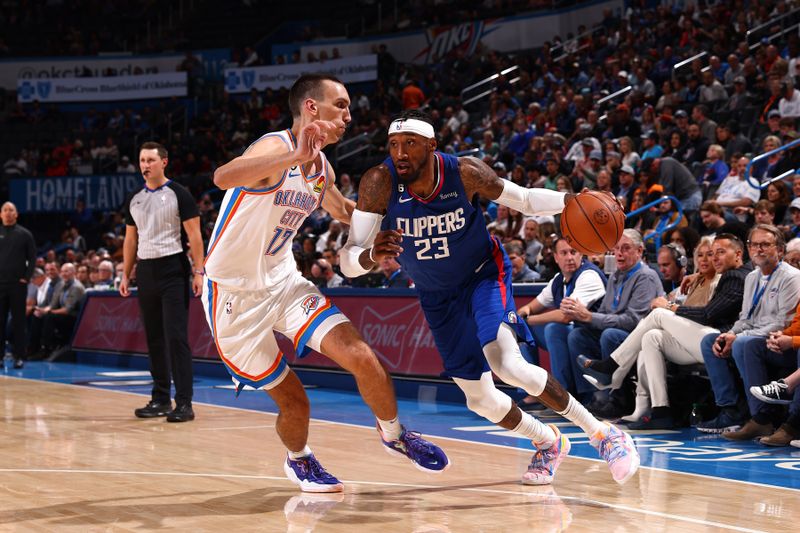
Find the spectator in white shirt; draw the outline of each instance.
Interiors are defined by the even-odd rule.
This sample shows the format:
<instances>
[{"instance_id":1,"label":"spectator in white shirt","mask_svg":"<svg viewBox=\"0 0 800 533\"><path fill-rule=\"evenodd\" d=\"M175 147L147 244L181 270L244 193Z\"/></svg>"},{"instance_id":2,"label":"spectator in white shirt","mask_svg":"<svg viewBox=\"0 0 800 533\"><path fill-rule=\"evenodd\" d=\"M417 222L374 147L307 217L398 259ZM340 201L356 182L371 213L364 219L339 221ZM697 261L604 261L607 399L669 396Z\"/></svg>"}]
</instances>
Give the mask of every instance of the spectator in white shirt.
<instances>
[{"instance_id":1,"label":"spectator in white shirt","mask_svg":"<svg viewBox=\"0 0 800 533\"><path fill-rule=\"evenodd\" d=\"M781 85L782 98L779 102L780 117L788 117L795 118L800 117L800 91L796 90L792 78L787 78Z\"/></svg>"}]
</instances>

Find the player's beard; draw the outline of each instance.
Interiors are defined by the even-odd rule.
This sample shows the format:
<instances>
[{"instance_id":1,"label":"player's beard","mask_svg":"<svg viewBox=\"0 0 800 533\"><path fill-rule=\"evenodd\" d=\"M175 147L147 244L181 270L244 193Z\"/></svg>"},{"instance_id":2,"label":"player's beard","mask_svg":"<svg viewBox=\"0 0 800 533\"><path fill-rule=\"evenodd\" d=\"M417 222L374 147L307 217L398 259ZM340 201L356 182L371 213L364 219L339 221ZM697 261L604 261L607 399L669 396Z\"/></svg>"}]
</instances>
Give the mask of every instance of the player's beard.
<instances>
[{"instance_id":1,"label":"player's beard","mask_svg":"<svg viewBox=\"0 0 800 533\"><path fill-rule=\"evenodd\" d=\"M420 164L416 169L411 168L408 174L403 176L398 173L398 177L401 181L407 185L409 185L415 182L420 179L422 172L427 168L430 157L430 153L426 152L424 160Z\"/></svg>"}]
</instances>

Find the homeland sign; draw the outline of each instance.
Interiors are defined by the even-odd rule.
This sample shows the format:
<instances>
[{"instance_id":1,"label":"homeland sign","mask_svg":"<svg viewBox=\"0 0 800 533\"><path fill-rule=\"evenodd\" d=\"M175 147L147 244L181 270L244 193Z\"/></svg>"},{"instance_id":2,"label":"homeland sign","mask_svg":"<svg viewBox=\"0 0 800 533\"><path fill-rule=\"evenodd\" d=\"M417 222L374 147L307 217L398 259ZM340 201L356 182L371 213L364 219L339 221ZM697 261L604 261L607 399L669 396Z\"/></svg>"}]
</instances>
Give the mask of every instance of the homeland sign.
<instances>
[{"instance_id":1,"label":"homeland sign","mask_svg":"<svg viewBox=\"0 0 800 533\"><path fill-rule=\"evenodd\" d=\"M345 83L353 83L373 81L377 79L377 55L370 54L327 61L323 63L312 63L281 65L247 68L234 68L225 70L225 88L228 93L245 93L254 88L260 91L270 88L275 90L285 87L290 87L295 80L305 73L325 73L333 75Z\"/></svg>"},{"instance_id":2,"label":"homeland sign","mask_svg":"<svg viewBox=\"0 0 800 533\"><path fill-rule=\"evenodd\" d=\"M174 72L172 73L90 78L53 78L19 79L17 83L17 92L18 102L25 103L37 100L42 103L57 102L113 101L161 98L187 95L187 72Z\"/></svg>"},{"instance_id":3,"label":"homeland sign","mask_svg":"<svg viewBox=\"0 0 800 533\"><path fill-rule=\"evenodd\" d=\"M142 187L143 181L139 174L123 174L117 175L74 176L67 177L32 179L10 179L10 198L20 213L33 212L69 212L74 210L77 199L83 199L87 208L103 211L120 209L128 194Z\"/></svg>"}]
</instances>

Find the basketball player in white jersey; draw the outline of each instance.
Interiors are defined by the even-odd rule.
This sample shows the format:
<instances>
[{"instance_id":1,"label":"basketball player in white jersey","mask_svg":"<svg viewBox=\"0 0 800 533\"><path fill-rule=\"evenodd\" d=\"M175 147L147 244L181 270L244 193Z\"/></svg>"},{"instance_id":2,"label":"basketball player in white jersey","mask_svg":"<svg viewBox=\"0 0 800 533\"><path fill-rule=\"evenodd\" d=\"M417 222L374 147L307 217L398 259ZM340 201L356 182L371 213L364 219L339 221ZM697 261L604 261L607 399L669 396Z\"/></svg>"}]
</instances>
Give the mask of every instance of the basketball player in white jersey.
<instances>
[{"instance_id":1,"label":"basketball player in white jersey","mask_svg":"<svg viewBox=\"0 0 800 533\"><path fill-rule=\"evenodd\" d=\"M361 395L377 418L378 431L387 452L409 457L419 469L438 474L450 464L443 450L400 425L392 381L379 360L346 317L297 270L292 251L292 238L307 216L320 206L341 222L348 224L355 204L343 197L335 185L335 174L320 149L339 141L350 121L348 92L342 83L332 76L312 74L299 77L289 92L289 106L293 116L292 129L266 134L252 144L243 154L215 171L214 183L226 192L208 249L203 297L206 315L220 355L239 390L245 385L265 389L279 407L276 431L289 452L284 467L287 477L308 492L341 492L343 484L323 469L308 447L309 401L296 374L288 367L273 334L277 331L292 340L300 357L311 348L327 356L354 375ZM373 258L377 261L389 253L386 246L391 235L379 235Z\"/></svg>"}]
</instances>

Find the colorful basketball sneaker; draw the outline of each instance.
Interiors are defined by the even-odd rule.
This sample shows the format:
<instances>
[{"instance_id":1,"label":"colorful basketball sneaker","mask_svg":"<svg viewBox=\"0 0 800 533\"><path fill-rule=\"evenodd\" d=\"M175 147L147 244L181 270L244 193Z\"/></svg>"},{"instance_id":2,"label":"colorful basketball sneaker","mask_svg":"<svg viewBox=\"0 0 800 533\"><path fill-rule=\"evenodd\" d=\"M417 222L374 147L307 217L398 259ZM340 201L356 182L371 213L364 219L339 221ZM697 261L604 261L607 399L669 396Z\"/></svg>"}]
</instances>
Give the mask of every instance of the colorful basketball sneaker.
<instances>
[{"instance_id":1,"label":"colorful basketball sneaker","mask_svg":"<svg viewBox=\"0 0 800 533\"><path fill-rule=\"evenodd\" d=\"M542 443L532 442L538 449L533 455L527 471L522 475L522 484L527 485L547 485L552 483L555 473L559 465L568 454L571 448L570 441L558 429L555 425L549 425L556 435L556 439L552 445L546 449L539 448Z\"/></svg>"},{"instance_id":2,"label":"colorful basketball sneaker","mask_svg":"<svg viewBox=\"0 0 800 533\"><path fill-rule=\"evenodd\" d=\"M287 456L287 460L284 464L284 470L289 480L300 486L301 490L305 492L320 493L340 492L344 489L342 483L323 468L313 454L306 457L294 460Z\"/></svg>"},{"instance_id":3,"label":"colorful basketball sneaker","mask_svg":"<svg viewBox=\"0 0 800 533\"><path fill-rule=\"evenodd\" d=\"M408 457L415 465L420 470L429 473L439 474L449 467L450 463L448 458L443 450L434 444L422 438L420 434L416 432L408 431L403 427L401 435L399 439L391 441L386 440L379 425L377 429L387 452L392 455Z\"/></svg>"},{"instance_id":4,"label":"colorful basketball sneaker","mask_svg":"<svg viewBox=\"0 0 800 533\"><path fill-rule=\"evenodd\" d=\"M598 449L600 455L607 463L614 479L618 484L623 484L635 474L640 464L640 458L633 441L630 435L620 430L611 424L607 424L609 428L604 432L600 431L591 437L590 444Z\"/></svg>"}]
</instances>

